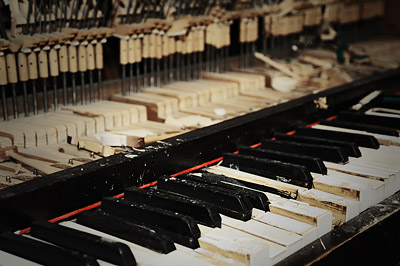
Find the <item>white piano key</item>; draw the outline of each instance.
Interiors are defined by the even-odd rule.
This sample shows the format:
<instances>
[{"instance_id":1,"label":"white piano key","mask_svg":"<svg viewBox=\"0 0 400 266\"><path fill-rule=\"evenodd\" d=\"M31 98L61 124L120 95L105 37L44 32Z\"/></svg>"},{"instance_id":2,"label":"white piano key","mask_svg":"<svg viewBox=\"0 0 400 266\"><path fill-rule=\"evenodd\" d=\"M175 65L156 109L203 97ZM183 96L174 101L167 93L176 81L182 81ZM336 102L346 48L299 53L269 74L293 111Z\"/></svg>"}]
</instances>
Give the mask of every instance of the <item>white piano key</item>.
<instances>
[{"instance_id":1,"label":"white piano key","mask_svg":"<svg viewBox=\"0 0 400 266\"><path fill-rule=\"evenodd\" d=\"M384 108L376 107L377 108L373 108L365 112L365 114L377 116L390 117L396 118L400 118L400 110ZM378 112L381 111L383 112Z\"/></svg>"},{"instance_id":2,"label":"white piano key","mask_svg":"<svg viewBox=\"0 0 400 266\"><path fill-rule=\"evenodd\" d=\"M229 217L222 215L222 223L227 226L234 228L247 233L280 245L286 248L287 256L292 254L299 249L304 246L304 242L301 236L260 222L255 220L250 220L245 222L238 220L233 219Z\"/></svg>"},{"instance_id":3,"label":"white piano key","mask_svg":"<svg viewBox=\"0 0 400 266\"><path fill-rule=\"evenodd\" d=\"M348 198L360 201L360 213L372 205L373 199L373 194L372 187L366 184L353 182L350 180L342 177L336 176L324 176L326 175L315 178L313 181L313 187L316 189L337 195Z\"/></svg>"},{"instance_id":4,"label":"white piano key","mask_svg":"<svg viewBox=\"0 0 400 266\"><path fill-rule=\"evenodd\" d=\"M222 225L221 229L217 228L203 232L204 226L199 226L202 231L202 236L199 238L200 248L214 252L216 252L225 257L229 257L241 263L248 265L272 265L277 262L288 256L287 249L279 244L269 241L228 226Z\"/></svg>"},{"instance_id":5,"label":"white piano key","mask_svg":"<svg viewBox=\"0 0 400 266\"><path fill-rule=\"evenodd\" d=\"M318 237L320 237L331 231L332 227L333 219L332 212L318 207L311 206L307 203L294 200L290 200L282 198L271 202L270 207L271 212L281 215L316 226L317 227Z\"/></svg>"},{"instance_id":6,"label":"white piano key","mask_svg":"<svg viewBox=\"0 0 400 266\"><path fill-rule=\"evenodd\" d=\"M375 205L380 202L384 199L384 181L381 181L373 179L366 178L354 175L344 173L335 171L333 170L328 170L328 172L327 177L338 178L351 181L352 182L359 184L364 184L372 188L372 197L371 205Z\"/></svg>"},{"instance_id":7,"label":"white piano key","mask_svg":"<svg viewBox=\"0 0 400 266\"><path fill-rule=\"evenodd\" d=\"M310 243L318 238L318 234L317 227L312 225L289 218L284 216L269 212L265 212L255 209L253 209L252 219L259 221L259 222L267 224L299 235L302 237L304 246Z\"/></svg>"},{"instance_id":8,"label":"white piano key","mask_svg":"<svg viewBox=\"0 0 400 266\"><path fill-rule=\"evenodd\" d=\"M39 241L55 246L58 246L50 242L34 237L28 234L24 234L23 237L25 237L33 239ZM96 258L96 259L100 266L115 266L115 264L110 263ZM62 246L61 248L63 248ZM89 254L88 256L90 256Z\"/></svg>"},{"instance_id":9,"label":"white piano key","mask_svg":"<svg viewBox=\"0 0 400 266\"><path fill-rule=\"evenodd\" d=\"M386 198L394 194L397 190L397 180L396 173L387 170L379 169L364 165L362 166L355 164L351 164L341 165L328 162L325 162L325 164L328 169L355 175L358 175L362 177L369 178L377 180L384 181L385 185L384 191L384 197Z\"/></svg>"},{"instance_id":10,"label":"white piano key","mask_svg":"<svg viewBox=\"0 0 400 266\"><path fill-rule=\"evenodd\" d=\"M19 266L39 266L42 264L39 264L14 255L0 250L0 265L5 266L14 266L18 265Z\"/></svg>"},{"instance_id":11,"label":"white piano key","mask_svg":"<svg viewBox=\"0 0 400 266\"><path fill-rule=\"evenodd\" d=\"M315 189L310 189L310 190L299 192L299 200L307 202L314 206L324 208L331 211L334 218L343 223L355 217L359 214L360 206L360 202L355 200L349 199L329 193L325 192Z\"/></svg>"},{"instance_id":12,"label":"white piano key","mask_svg":"<svg viewBox=\"0 0 400 266\"><path fill-rule=\"evenodd\" d=\"M132 253L135 257L137 264L142 265L161 265L160 262L164 262L163 266L164 265L180 265L184 266L192 264L192 265L207 266L211 264L189 255L184 252L177 250L171 252L167 254L162 254L140 246L130 242L113 236L91 228L69 221L60 223L61 225L78 230L86 232L126 244L131 249ZM182 260L177 259L182 256Z\"/></svg>"},{"instance_id":13,"label":"white piano key","mask_svg":"<svg viewBox=\"0 0 400 266\"><path fill-rule=\"evenodd\" d=\"M130 242L113 236L102 232L97 230L92 229L88 227L70 221L66 221L61 223L60 224L67 227L72 228L76 230L85 232L99 236L113 241L117 241L126 244L131 250L138 264L143 263L150 258L156 256L161 256L161 254L151 250L132 243Z\"/></svg>"}]
</instances>

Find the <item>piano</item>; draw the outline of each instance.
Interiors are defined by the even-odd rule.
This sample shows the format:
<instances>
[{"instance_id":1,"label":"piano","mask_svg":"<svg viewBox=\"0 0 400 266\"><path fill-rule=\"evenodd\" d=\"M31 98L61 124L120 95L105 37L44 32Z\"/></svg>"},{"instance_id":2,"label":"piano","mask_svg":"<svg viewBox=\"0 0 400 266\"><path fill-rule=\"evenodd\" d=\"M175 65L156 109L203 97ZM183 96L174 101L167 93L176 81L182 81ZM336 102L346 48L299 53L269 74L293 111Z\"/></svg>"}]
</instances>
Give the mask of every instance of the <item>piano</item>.
<instances>
[{"instance_id":1,"label":"piano","mask_svg":"<svg viewBox=\"0 0 400 266\"><path fill-rule=\"evenodd\" d=\"M400 234L398 226L400 202L399 135L399 68L367 76L327 89L305 94L281 103L258 109L199 128L142 146L123 150L117 154L48 174L0 190L0 262L6 265L59 264L175 265L192 263L198 265L304 265L369 263L395 265L400 261L395 242ZM228 51L241 69L253 66L252 49L262 49L264 44L278 57L285 53L285 37L278 36L274 41L278 47L273 50L261 37L257 43L251 41L233 44L233 48ZM139 69L140 86L136 87L145 92L163 81L157 72L169 60L155 61L150 57L135 65L142 67L146 63L157 66ZM172 60L183 60L174 69L172 78L183 79L190 75L207 76L206 71L196 72L196 52L189 56L178 53ZM140 94L130 93L130 87L135 82L127 74L136 63L121 63L121 80L102 84L106 89L121 83L121 95L111 97L121 102L120 97L139 98ZM204 54L204 70L222 72L228 55L223 48L208 48ZM314 26L306 27L304 38L309 37L310 47L315 46L312 39ZM107 41L111 48L125 38L118 36ZM342 25L344 34L352 32L351 21ZM135 18L129 16L130 7L126 6L126 22L136 23ZM208 64L207 50L214 54L215 64ZM74 85L71 81L70 100L74 109ZM158 117L147 104L147 117ZM234 18L233 28L239 31L238 18ZM25 81L20 79L17 83L3 84L10 88ZM228 10L233 8L221 1L220 5ZM252 1L240 1L245 9ZM92 105L89 85L88 105ZM186 61L195 63L193 69Z\"/></svg>"}]
</instances>

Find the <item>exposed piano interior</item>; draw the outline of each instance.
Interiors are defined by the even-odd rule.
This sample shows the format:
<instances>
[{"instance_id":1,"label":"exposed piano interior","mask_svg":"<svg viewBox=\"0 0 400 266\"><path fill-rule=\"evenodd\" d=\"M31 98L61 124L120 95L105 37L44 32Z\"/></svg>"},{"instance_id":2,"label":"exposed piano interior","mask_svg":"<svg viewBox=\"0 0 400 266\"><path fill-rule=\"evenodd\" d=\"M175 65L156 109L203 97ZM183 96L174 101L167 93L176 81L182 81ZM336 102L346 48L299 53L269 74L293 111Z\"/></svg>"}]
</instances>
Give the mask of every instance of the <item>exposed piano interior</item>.
<instances>
[{"instance_id":1,"label":"exposed piano interior","mask_svg":"<svg viewBox=\"0 0 400 266\"><path fill-rule=\"evenodd\" d=\"M6 264L94 264L106 262L119 265L188 265L275 265L365 263L396 265L400 260L394 241L399 237L400 159L400 74L396 39L371 41L372 33L391 21L383 16L384 8L399 5L390 1L243 1L128 1L55 1L43 2L24 0L6 7L1 0L0 43L0 82L4 122L0 123L0 187L0 261ZM319 29L327 27L338 32L342 42L326 41L329 34L318 35ZM121 145L110 144L111 136L124 136ZM298 84L291 92L284 91L290 83L296 77ZM277 86L273 81L276 74L287 77ZM348 51L346 41L353 45Z\"/></svg>"}]
</instances>

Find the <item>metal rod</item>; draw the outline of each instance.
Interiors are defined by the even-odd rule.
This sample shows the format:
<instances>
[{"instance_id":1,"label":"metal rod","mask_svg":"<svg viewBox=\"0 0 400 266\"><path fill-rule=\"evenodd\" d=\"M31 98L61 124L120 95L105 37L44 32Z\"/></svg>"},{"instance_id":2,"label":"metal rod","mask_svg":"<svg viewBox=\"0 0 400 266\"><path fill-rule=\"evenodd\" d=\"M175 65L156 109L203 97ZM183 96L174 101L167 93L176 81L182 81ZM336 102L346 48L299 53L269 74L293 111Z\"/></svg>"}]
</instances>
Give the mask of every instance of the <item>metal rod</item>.
<instances>
[{"instance_id":1,"label":"metal rod","mask_svg":"<svg viewBox=\"0 0 400 266\"><path fill-rule=\"evenodd\" d=\"M145 58L143 60L143 88L147 88L148 87L147 84L148 80L147 82L147 60L149 59Z\"/></svg>"},{"instance_id":2,"label":"metal rod","mask_svg":"<svg viewBox=\"0 0 400 266\"><path fill-rule=\"evenodd\" d=\"M89 70L89 89L90 103L93 103L94 101L94 91L93 74L93 70Z\"/></svg>"},{"instance_id":3,"label":"metal rod","mask_svg":"<svg viewBox=\"0 0 400 266\"><path fill-rule=\"evenodd\" d=\"M36 84L36 80L34 78L32 81L32 91L33 101L33 105L34 115L37 115L38 113L37 96Z\"/></svg>"},{"instance_id":4,"label":"metal rod","mask_svg":"<svg viewBox=\"0 0 400 266\"><path fill-rule=\"evenodd\" d=\"M71 73L72 87L72 101L74 106L76 106L77 105L76 92L75 74L76 73Z\"/></svg>"},{"instance_id":5,"label":"metal rod","mask_svg":"<svg viewBox=\"0 0 400 266\"><path fill-rule=\"evenodd\" d=\"M154 65L154 58L151 58L150 61L150 87L154 87L154 81L155 77L154 79L155 74Z\"/></svg>"},{"instance_id":6,"label":"metal rod","mask_svg":"<svg viewBox=\"0 0 400 266\"><path fill-rule=\"evenodd\" d=\"M202 78L203 64L203 52L199 52L199 74L198 78L200 79Z\"/></svg>"},{"instance_id":7,"label":"metal rod","mask_svg":"<svg viewBox=\"0 0 400 266\"><path fill-rule=\"evenodd\" d=\"M18 117L18 109L17 102L16 89L16 85L15 83L11 83L12 91L12 100L13 104L14 118L17 119Z\"/></svg>"},{"instance_id":8,"label":"metal rod","mask_svg":"<svg viewBox=\"0 0 400 266\"><path fill-rule=\"evenodd\" d=\"M65 107L67 104L67 81L66 72L63 72L63 103Z\"/></svg>"},{"instance_id":9,"label":"metal rod","mask_svg":"<svg viewBox=\"0 0 400 266\"><path fill-rule=\"evenodd\" d=\"M100 69L98 69L98 98L100 102L103 98L102 89L102 70Z\"/></svg>"},{"instance_id":10,"label":"metal rod","mask_svg":"<svg viewBox=\"0 0 400 266\"><path fill-rule=\"evenodd\" d=\"M2 103L3 116L5 121L7 121L8 120L7 105L5 90L5 86L1 86Z\"/></svg>"},{"instance_id":11,"label":"metal rod","mask_svg":"<svg viewBox=\"0 0 400 266\"><path fill-rule=\"evenodd\" d=\"M174 54L171 55L170 54L168 58L169 62L169 75L168 82L173 82L174 80L173 64L174 60Z\"/></svg>"},{"instance_id":12,"label":"metal rod","mask_svg":"<svg viewBox=\"0 0 400 266\"><path fill-rule=\"evenodd\" d=\"M54 109L57 110L58 108L58 97L57 82L57 78L55 75L53 78L53 95L54 105Z\"/></svg>"},{"instance_id":13,"label":"metal rod","mask_svg":"<svg viewBox=\"0 0 400 266\"><path fill-rule=\"evenodd\" d=\"M181 55L178 51L178 53L176 53L177 60L175 61L177 62L176 67L176 78L179 82L181 79Z\"/></svg>"},{"instance_id":14,"label":"metal rod","mask_svg":"<svg viewBox=\"0 0 400 266\"><path fill-rule=\"evenodd\" d=\"M164 57L161 59L163 62L163 82L161 83L166 84L167 84L168 80L169 80L168 73L168 67L167 63L168 57Z\"/></svg>"},{"instance_id":15,"label":"metal rod","mask_svg":"<svg viewBox=\"0 0 400 266\"><path fill-rule=\"evenodd\" d=\"M43 83L43 98L44 108L44 112L48 113L48 106L47 91L47 80L44 78L42 79Z\"/></svg>"},{"instance_id":16,"label":"metal rod","mask_svg":"<svg viewBox=\"0 0 400 266\"><path fill-rule=\"evenodd\" d=\"M160 60L162 59L155 59L157 60L156 63L156 77L157 77L156 81L157 87L161 87L161 77L160 62L161 64Z\"/></svg>"},{"instance_id":17,"label":"metal rod","mask_svg":"<svg viewBox=\"0 0 400 266\"><path fill-rule=\"evenodd\" d=\"M140 65L138 61L136 64L136 91L137 93L140 92L141 89L140 82L141 77L140 72Z\"/></svg>"},{"instance_id":18,"label":"metal rod","mask_svg":"<svg viewBox=\"0 0 400 266\"><path fill-rule=\"evenodd\" d=\"M24 109L24 113L26 117L29 116L28 101L27 91L27 87L26 82L22 82L23 90L23 95Z\"/></svg>"},{"instance_id":19,"label":"metal rod","mask_svg":"<svg viewBox=\"0 0 400 266\"><path fill-rule=\"evenodd\" d=\"M86 102L85 95L86 97L85 93L86 95L85 90L85 77L84 72L81 72L81 103L83 106Z\"/></svg>"},{"instance_id":20,"label":"metal rod","mask_svg":"<svg viewBox=\"0 0 400 266\"><path fill-rule=\"evenodd\" d=\"M133 63L129 64L129 94L133 94L133 64L131 64Z\"/></svg>"},{"instance_id":21,"label":"metal rod","mask_svg":"<svg viewBox=\"0 0 400 266\"><path fill-rule=\"evenodd\" d=\"M126 65L123 64L122 67L122 80L121 78L122 84L121 85L122 96L125 96L126 94Z\"/></svg>"}]
</instances>

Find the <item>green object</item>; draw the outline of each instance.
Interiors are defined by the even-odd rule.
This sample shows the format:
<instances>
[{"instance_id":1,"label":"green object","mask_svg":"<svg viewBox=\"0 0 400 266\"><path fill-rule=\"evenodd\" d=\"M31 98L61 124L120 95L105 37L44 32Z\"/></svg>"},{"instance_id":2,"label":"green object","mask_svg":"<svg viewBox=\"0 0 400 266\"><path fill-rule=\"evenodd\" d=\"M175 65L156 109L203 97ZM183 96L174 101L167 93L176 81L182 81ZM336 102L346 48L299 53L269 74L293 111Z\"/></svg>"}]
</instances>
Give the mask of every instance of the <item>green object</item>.
<instances>
[{"instance_id":1,"label":"green object","mask_svg":"<svg viewBox=\"0 0 400 266\"><path fill-rule=\"evenodd\" d=\"M336 54L337 62L342 63L346 62L345 61L344 51L343 49L339 47L338 49L337 47Z\"/></svg>"}]
</instances>

